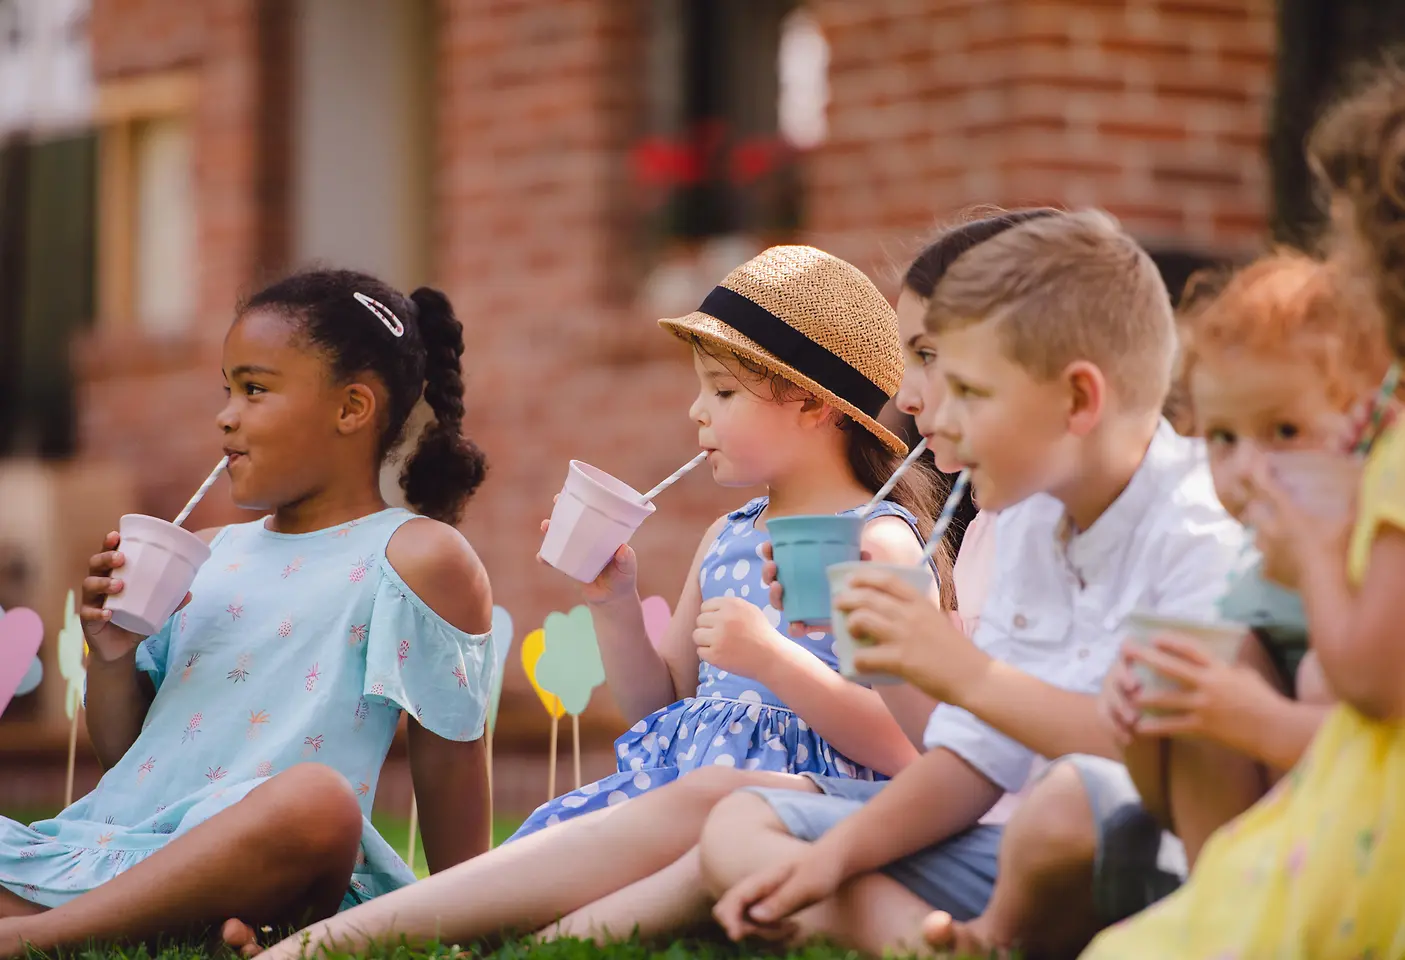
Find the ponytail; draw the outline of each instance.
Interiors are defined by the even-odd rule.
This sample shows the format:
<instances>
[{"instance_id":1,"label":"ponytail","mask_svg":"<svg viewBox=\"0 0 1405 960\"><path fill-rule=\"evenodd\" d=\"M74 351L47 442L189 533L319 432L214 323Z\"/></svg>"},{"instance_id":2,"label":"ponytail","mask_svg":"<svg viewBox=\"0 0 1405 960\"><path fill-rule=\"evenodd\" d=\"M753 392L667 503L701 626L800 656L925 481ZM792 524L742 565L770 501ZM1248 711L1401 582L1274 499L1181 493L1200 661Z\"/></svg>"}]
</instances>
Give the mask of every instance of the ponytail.
<instances>
[{"instance_id":1,"label":"ponytail","mask_svg":"<svg viewBox=\"0 0 1405 960\"><path fill-rule=\"evenodd\" d=\"M463 329L444 293L423 286L410 295L425 353L424 398L435 418L424 429L417 445L401 473L400 482L408 504L423 515L452 524L458 523L467 500L482 482L487 471L486 458L478 447L463 436L464 394L461 359L464 352Z\"/></svg>"}]
</instances>

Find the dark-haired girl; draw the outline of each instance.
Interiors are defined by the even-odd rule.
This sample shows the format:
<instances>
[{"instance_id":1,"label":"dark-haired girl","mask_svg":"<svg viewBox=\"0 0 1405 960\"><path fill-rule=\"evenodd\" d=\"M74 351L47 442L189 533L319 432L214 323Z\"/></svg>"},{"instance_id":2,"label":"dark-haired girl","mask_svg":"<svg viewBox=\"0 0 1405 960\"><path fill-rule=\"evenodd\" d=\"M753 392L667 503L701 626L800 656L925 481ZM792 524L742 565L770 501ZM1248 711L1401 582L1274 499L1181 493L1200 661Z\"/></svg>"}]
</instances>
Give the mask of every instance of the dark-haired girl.
<instances>
[{"instance_id":1,"label":"dark-haired girl","mask_svg":"<svg viewBox=\"0 0 1405 960\"><path fill-rule=\"evenodd\" d=\"M84 584L81 616L91 649L86 709L94 748L107 771L94 791L53 819L27 826L0 818L0 957L99 939L150 940L160 935L185 935L234 918L235 933L323 917L413 881L407 867L368 823L380 769L402 712L410 713L409 749L430 869L440 871L488 847L489 813L482 735L488 689L491 600L488 578L471 548L452 525L485 472L482 454L461 436L463 330L443 294L424 288L407 297L363 273L320 271L295 275L260 292L241 308L224 342L223 367L229 399L218 418L236 504L268 512L266 519L202 533L212 550L184 605L156 636L139 637L110 624L103 599L124 589L119 535L110 533ZM378 475L421 397L434 414L402 472L401 483L414 512L386 508Z\"/></svg>"}]
</instances>

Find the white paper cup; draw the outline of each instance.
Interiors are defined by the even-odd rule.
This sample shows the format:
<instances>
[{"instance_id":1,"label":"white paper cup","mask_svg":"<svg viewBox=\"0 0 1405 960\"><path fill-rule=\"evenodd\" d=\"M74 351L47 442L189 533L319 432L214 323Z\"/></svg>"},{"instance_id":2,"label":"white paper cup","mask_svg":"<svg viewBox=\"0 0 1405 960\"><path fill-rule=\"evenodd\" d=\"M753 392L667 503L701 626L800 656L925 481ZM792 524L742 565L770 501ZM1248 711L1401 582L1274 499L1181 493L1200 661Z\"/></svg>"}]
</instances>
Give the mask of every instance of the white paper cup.
<instances>
[{"instance_id":1,"label":"white paper cup","mask_svg":"<svg viewBox=\"0 0 1405 960\"><path fill-rule=\"evenodd\" d=\"M1341 520L1346 518L1351 510L1362 475L1363 464L1360 458L1346 454L1312 450L1277 451L1267 456L1273 474L1290 498L1312 516L1328 520Z\"/></svg>"},{"instance_id":2,"label":"white paper cup","mask_svg":"<svg viewBox=\"0 0 1405 960\"><path fill-rule=\"evenodd\" d=\"M1192 637L1205 645L1216 658L1228 662L1233 660L1248 631L1246 626L1236 623L1193 620L1146 613L1134 612L1126 618L1124 625L1130 638L1139 645L1149 648L1156 637L1171 634L1182 634ZM1160 673L1141 661L1133 661L1133 671L1145 693L1160 693L1182 688L1178 682Z\"/></svg>"},{"instance_id":3,"label":"white paper cup","mask_svg":"<svg viewBox=\"0 0 1405 960\"><path fill-rule=\"evenodd\" d=\"M848 630L846 615L833 606L833 599L846 590L853 575L860 570L889 573L899 577L918 590L927 591L932 583L932 576L928 565L897 564L862 561L848 561L827 566L826 572L829 582L831 602L831 631L833 638L833 648L838 662L840 675L849 680L872 685L888 685L902 683L902 679L891 675L859 673L854 666L855 646L864 645L866 641L853 639Z\"/></svg>"},{"instance_id":4,"label":"white paper cup","mask_svg":"<svg viewBox=\"0 0 1405 960\"><path fill-rule=\"evenodd\" d=\"M190 588L200 567L210 556L210 547L195 534L162 519L144 515L124 515L119 523L120 549L126 561L113 575L125 582L122 592L107 598L105 605L115 626L143 636L150 636L158 632L179 606Z\"/></svg>"},{"instance_id":5,"label":"white paper cup","mask_svg":"<svg viewBox=\"0 0 1405 960\"><path fill-rule=\"evenodd\" d=\"M569 466L567 478L554 508L540 554L543 560L564 573L584 583L590 583L599 576L620 546L628 541L642 522L656 510L655 504L642 502L642 494L623 482L586 463L572 460Z\"/></svg>"}]
</instances>

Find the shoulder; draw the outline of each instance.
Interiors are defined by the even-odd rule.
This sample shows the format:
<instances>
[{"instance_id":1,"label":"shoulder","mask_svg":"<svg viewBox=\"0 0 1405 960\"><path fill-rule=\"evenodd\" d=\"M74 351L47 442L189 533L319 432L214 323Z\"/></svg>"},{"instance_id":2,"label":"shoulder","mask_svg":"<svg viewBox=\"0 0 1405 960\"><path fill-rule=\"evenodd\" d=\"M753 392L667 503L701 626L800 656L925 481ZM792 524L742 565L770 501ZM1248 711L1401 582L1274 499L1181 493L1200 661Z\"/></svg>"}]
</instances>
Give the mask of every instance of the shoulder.
<instances>
[{"instance_id":1,"label":"shoulder","mask_svg":"<svg viewBox=\"0 0 1405 960\"><path fill-rule=\"evenodd\" d=\"M909 522L900 515L890 513L871 520L864 525L861 537L861 544L875 562L916 563L920 559L923 548Z\"/></svg>"},{"instance_id":2,"label":"shoulder","mask_svg":"<svg viewBox=\"0 0 1405 960\"><path fill-rule=\"evenodd\" d=\"M487 633L491 624L492 597L487 573L476 553L466 539L456 528L429 518L417 517L406 522L391 536L385 551L388 563L409 588L435 613L457 629L474 635Z\"/></svg>"}]
</instances>

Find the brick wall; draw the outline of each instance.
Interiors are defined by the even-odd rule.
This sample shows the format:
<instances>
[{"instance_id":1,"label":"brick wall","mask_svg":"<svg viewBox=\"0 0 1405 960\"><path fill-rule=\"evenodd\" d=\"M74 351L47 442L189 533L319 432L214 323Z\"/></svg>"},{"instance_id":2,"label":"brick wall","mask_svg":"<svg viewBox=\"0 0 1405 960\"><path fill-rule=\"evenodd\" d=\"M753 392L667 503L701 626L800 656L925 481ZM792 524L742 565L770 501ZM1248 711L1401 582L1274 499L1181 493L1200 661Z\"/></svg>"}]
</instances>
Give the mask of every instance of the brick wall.
<instances>
[{"instance_id":1,"label":"brick wall","mask_svg":"<svg viewBox=\"0 0 1405 960\"><path fill-rule=\"evenodd\" d=\"M642 9L634 0L559 0L553 3L438 0L434 270L468 327L469 430L491 457L492 473L463 525L492 572L496 596L527 630L578 600L571 583L534 563L538 528L572 456L591 461L640 486L664 476L695 450L686 411L694 389L685 351L653 328L655 301L637 272L622 217L626 148L637 119ZM1261 150L1272 52L1272 3L1255 0L811 0L832 48L830 140L805 161L807 237L883 277L937 221L975 202L1105 205L1147 241L1231 251L1254 245L1263 231L1266 184ZM202 77L196 152L200 255L199 318L188 337L164 345L96 336L79 348L83 453L118 458L139 468L146 511L173 513L218 455L212 427L219 339L238 295L284 261L287 225L287 30L290 5L277 0L95 0L93 26L101 77L195 63ZM673 489L634 541L645 559L641 589L674 599L705 524L750 493L718 490L699 475ZM544 736L544 719L515 667L509 671L504 730ZM216 496L196 520L211 524L234 515Z\"/></svg>"},{"instance_id":2,"label":"brick wall","mask_svg":"<svg viewBox=\"0 0 1405 960\"><path fill-rule=\"evenodd\" d=\"M808 172L809 228L814 238L868 268L888 264L944 218L977 201L1007 206L1037 204L1098 205L1111 211L1148 244L1190 245L1208 251L1237 252L1260 243L1266 222L1267 176L1263 157L1274 38L1274 4L1265 0L817 0L812 5L832 47L830 140L812 159Z\"/></svg>"}]
</instances>

